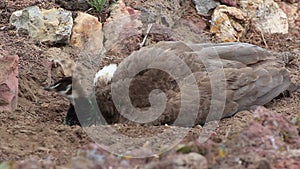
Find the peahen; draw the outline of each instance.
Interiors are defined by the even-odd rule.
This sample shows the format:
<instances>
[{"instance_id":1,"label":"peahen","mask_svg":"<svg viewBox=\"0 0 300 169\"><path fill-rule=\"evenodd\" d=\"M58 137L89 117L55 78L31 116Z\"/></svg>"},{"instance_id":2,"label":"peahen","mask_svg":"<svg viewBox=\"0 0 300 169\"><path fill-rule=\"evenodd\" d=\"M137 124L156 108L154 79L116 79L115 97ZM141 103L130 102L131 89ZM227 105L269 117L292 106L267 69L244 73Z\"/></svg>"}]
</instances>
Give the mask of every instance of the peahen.
<instances>
[{"instance_id":1,"label":"peahen","mask_svg":"<svg viewBox=\"0 0 300 169\"><path fill-rule=\"evenodd\" d=\"M111 76L102 76L98 74L95 89L96 105L92 101L91 96L80 97L80 87L78 87L72 92L72 77L67 77L45 88L47 90L55 91L65 96L71 100L70 108L66 117L66 124L73 125L84 123L85 126L88 125L96 124L99 119L104 118L107 123L144 123L148 125L154 125L171 124L187 126L192 126L196 124L203 124L208 120L214 120L232 116L238 111L251 109L254 106L263 105L267 103L284 91L292 84L289 74L282 61L274 57L271 52L257 46L246 43L192 44L181 42L160 42L152 46L142 48L138 51L133 52L130 56L126 58L116 67L116 65L110 65L102 69L102 73L109 73ZM123 82L130 77L132 77L129 87L128 93L132 106L126 106L127 102L126 93ZM181 122L176 121L183 104L190 104L184 108L185 115L180 114ZM158 114L154 111L159 109L151 109L152 105L161 106L160 103L165 105L161 107L163 111ZM195 80L194 83L178 83L178 81L190 78ZM181 77L173 77L172 72L182 72ZM171 74L157 68L162 66L171 71ZM187 65L189 69L188 73L184 73L183 69L183 65ZM137 110L143 112L153 112L148 114L136 114ZM134 70L143 69L133 76L131 75ZM76 102L81 99L80 105L74 105L74 99ZM196 116L188 113L196 111ZM178 58L184 63L178 64ZM112 93L118 97L113 99ZM149 99L149 95L152 95L154 99ZM197 88L189 87L196 84ZM221 116L217 113L222 109ZM220 86L215 89L218 84L225 84ZM162 97L166 102L160 102ZM75 110L81 111L76 115ZM190 98L198 98L195 96L199 96L199 100ZM101 113L99 117L98 107ZM181 99L187 97L186 101Z\"/></svg>"}]
</instances>

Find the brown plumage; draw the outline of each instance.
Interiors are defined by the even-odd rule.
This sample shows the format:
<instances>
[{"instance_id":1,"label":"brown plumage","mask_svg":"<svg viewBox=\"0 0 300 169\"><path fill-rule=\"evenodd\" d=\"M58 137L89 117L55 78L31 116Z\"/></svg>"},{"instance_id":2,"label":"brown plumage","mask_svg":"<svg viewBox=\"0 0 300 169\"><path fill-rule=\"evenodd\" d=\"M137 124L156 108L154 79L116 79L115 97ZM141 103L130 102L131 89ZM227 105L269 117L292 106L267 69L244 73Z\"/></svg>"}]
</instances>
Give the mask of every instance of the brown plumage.
<instances>
[{"instance_id":1,"label":"brown plumage","mask_svg":"<svg viewBox=\"0 0 300 169\"><path fill-rule=\"evenodd\" d=\"M146 117L150 119L156 119L146 124L156 125L165 124L173 124L176 119L181 106L182 93L180 89L185 87L187 94L191 96L199 92L200 100L185 100L190 106L185 107L186 112L191 112L200 105L197 116L187 114L181 119L184 120L175 124L186 125L185 118L188 123L192 117L194 123L187 125L202 124L207 120L212 120L220 118L218 111L223 110L219 105L225 103L224 111L221 115L222 118L231 116L241 110L250 109L252 106L263 105L269 102L274 98L287 89L291 82L288 71L284 68L284 64L278 60L268 51L257 46L245 43L195 44L189 44L181 42L160 42L154 46L143 48L138 51L134 52L119 65L118 69L115 73L112 82L108 84L104 84L96 86L96 95L99 108L106 119L109 123L125 122L129 124L131 119L140 120L132 108L126 106L126 99L122 85L123 80L127 78L131 70L140 69L140 65L146 63L168 67L170 70L179 72L184 67L177 63L175 57L167 57L170 56L179 56L190 69L192 74L188 75L194 77L198 86L198 90L190 89L188 84L179 84L175 81L181 78L172 77L166 72L156 69L149 69L139 72L130 83L129 94L132 105L139 110L144 111L148 110L151 105L149 99L149 94L155 89L159 89L164 92L167 99L166 106L163 112L157 119L157 113L141 114L141 117ZM122 113L129 115L129 120L120 115L113 103L112 99L111 86L115 91L116 95L121 96L118 100L118 106ZM215 107L211 107L212 87L217 87L218 83L225 84L224 88L220 87L215 89L215 96L213 102ZM226 99L224 101L221 92L225 90ZM222 73L224 73L225 78L220 78ZM217 83L217 85L212 85L212 82Z\"/></svg>"},{"instance_id":2,"label":"brown plumage","mask_svg":"<svg viewBox=\"0 0 300 169\"><path fill-rule=\"evenodd\" d=\"M283 62L273 57L271 53L257 46L245 43L195 44L190 44L182 42L160 42L152 46L143 48L134 52L120 63L116 71L112 74L115 69L115 65L110 66L111 69L101 69L95 88L95 93L98 105L102 115L109 124L114 123L141 123L151 125L171 124L185 126L192 126L196 124L203 124L207 121L221 119L219 118L229 117L239 111L249 109L254 106L263 105L269 102L274 98L287 89L291 84L290 76ZM81 90L79 83L73 83L77 85L70 94L70 85L73 79L69 78L65 80L63 79L47 88L65 95L81 103L71 103L66 122L71 125L80 123L76 117L75 110L80 110L78 117L87 119L82 119L88 126L92 123L103 124L96 119L103 119L97 116L98 112L93 104L93 96L80 96ZM130 82L128 88L124 87L124 82ZM183 113L179 114L182 109Z\"/></svg>"}]
</instances>

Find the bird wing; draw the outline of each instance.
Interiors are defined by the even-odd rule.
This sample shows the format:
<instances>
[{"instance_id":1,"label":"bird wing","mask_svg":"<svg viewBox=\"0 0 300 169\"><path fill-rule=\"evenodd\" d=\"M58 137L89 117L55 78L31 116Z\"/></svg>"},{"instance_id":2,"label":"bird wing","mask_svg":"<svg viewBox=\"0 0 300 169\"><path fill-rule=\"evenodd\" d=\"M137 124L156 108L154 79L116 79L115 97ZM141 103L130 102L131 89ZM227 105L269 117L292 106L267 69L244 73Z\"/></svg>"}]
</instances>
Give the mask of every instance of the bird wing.
<instances>
[{"instance_id":1,"label":"bird wing","mask_svg":"<svg viewBox=\"0 0 300 169\"><path fill-rule=\"evenodd\" d=\"M160 42L155 45L150 47L146 47L134 52L119 65L114 75L111 85L113 92L106 92L107 97L112 94L119 97L107 99L102 104L108 100L113 101L118 104L109 104L118 107L112 111L121 111L121 114L128 114L133 119L140 119L134 112L137 110L148 112L143 117L151 119L156 118L151 124L162 124L175 122L182 108L185 112L193 112L198 106L199 110L197 116L186 114L182 119L187 121L191 118L195 118L195 123L203 123L207 120L218 119L220 115L218 111L223 107L218 105L224 104L220 117L228 117L240 110L248 109L254 105L262 105L268 103L275 97L288 88L291 82L288 71L284 67L283 63L277 60L271 53L264 49L254 45L245 43L228 43L212 44L208 43L198 44L192 44L181 42ZM165 104L164 109L156 119L157 113L151 113L151 105L156 104L155 99L159 100L159 97L155 98L153 103L149 97L154 89L161 90L155 94L164 93L166 100L160 104ZM116 121L120 121L124 117L118 116ZM183 108L181 104L189 104L189 106ZM197 84L197 89L193 88L193 84ZM196 94L200 96L199 100L196 99ZM101 94L105 93L102 88ZM187 82L186 79L193 79ZM190 70L185 70L187 66ZM185 96L190 96L193 100ZM223 82L224 87L220 86ZM128 83L127 87L124 83Z\"/></svg>"}]
</instances>

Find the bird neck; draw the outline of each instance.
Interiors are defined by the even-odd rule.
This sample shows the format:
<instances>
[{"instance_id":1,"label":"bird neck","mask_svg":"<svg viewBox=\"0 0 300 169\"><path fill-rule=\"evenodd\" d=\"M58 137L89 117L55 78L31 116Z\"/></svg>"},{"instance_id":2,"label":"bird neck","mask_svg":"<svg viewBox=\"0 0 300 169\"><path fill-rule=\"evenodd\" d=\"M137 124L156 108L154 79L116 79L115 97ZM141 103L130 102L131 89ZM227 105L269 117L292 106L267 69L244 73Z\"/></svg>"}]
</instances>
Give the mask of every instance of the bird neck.
<instances>
[{"instance_id":1,"label":"bird neck","mask_svg":"<svg viewBox=\"0 0 300 169\"><path fill-rule=\"evenodd\" d=\"M70 126L77 125L81 126L76 114L74 105L71 103L70 104L69 109L65 118L65 124Z\"/></svg>"}]
</instances>

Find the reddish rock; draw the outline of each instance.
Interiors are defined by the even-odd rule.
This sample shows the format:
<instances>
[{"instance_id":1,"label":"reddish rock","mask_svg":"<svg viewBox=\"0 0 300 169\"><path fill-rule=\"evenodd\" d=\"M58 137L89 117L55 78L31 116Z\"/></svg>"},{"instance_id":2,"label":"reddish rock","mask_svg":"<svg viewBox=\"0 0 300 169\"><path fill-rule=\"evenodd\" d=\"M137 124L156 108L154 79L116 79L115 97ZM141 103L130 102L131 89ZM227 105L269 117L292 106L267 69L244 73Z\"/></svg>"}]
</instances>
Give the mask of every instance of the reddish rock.
<instances>
[{"instance_id":1,"label":"reddish rock","mask_svg":"<svg viewBox=\"0 0 300 169\"><path fill-rule=\"evenodd\" d=\"M221 3L229 6L233 6L236 7L237 5L237 0L220 0Z\"/></svg>"},{"instance_id":2,"label":"reddish rock","mask_svg":"<svg viewBox=\"0 0 300 169\"><path fill-rule=\"evenodd\" d=\"M133 50L137 50L139 47L139 43L140 35L142 34L142 30L143 24L141 20L141 12L130 7L125 5L124 0L121 0L111 6L111 11L110 16L107 20L103 27L103 31L105 36L106 42L105 40L104 46L107 51L108 55L113 55L121 57L127 57Z\"/></svg>"},{"instance_id":3,"label":"reddish rock","mask_svg":"<svg viewBox=\"0 0 300 169\"><path fill-rule=\"evenodd\" d=\"M289 24L290 24L292 28L293 27L296 25L294 25L296 20L299 16L298 11L299 11L298 9L300 4L296 3L291 4L291 3L284 2L282 1L283 2L278 2L279 7L280 7L287 16Z\"/></svg>"},{"instance_id":4,"label":"reddish rock","mask_svg":"<svg viewBox=\"0 0 300 169\"><path fill-rule=\"evenodd\" d=\"M7 55L6 53L0 51L0 102L0 112L4 111L4 110L8 111L12 111L16 108L17 104L18 88L18 77L17 79L18 73L18 56L14 55L14 56Z\"/></svg>"}]
</instances>

